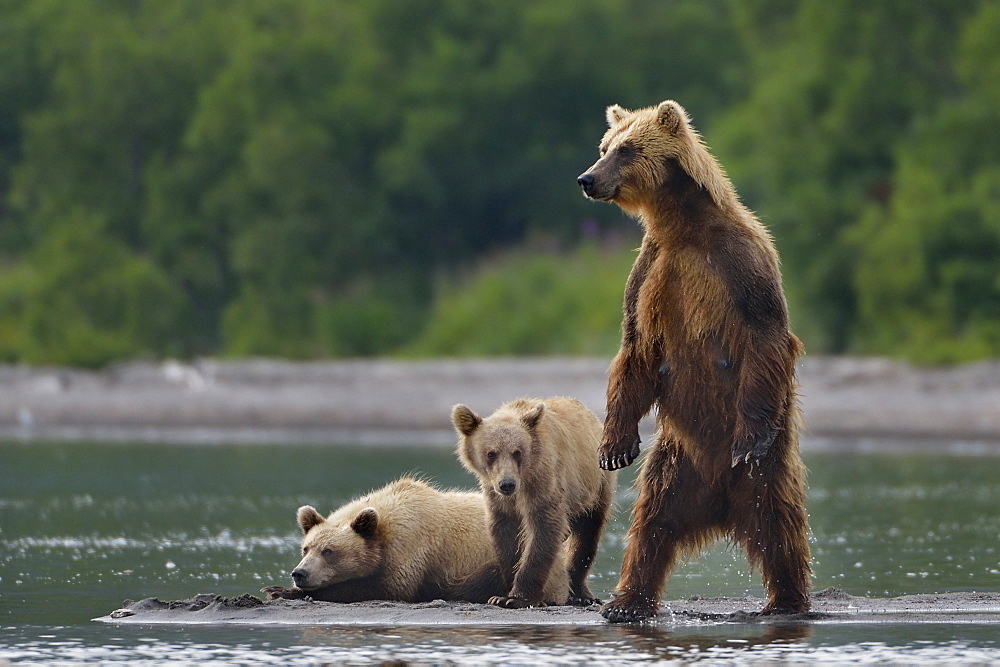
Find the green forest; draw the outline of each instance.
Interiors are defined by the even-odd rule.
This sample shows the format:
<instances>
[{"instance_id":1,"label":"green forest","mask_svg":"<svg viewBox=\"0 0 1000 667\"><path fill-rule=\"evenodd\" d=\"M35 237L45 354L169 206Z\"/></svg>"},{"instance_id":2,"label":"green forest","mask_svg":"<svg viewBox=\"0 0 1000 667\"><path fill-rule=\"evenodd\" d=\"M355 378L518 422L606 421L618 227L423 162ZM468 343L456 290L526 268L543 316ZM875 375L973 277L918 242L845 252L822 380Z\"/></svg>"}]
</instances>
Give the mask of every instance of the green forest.
<instances>
[{"instance_id":1,"label":"green forest","mask_svg":"<svg viewBox=\"0 0 1000 667\"><path fill-rule=\"evenodd\" d=\"M770 229L780 252L794 328L812 354L874 354L936 364L1000 356L1000 3L993 0L503 0L0 0L0 362L94 366L129 358L266 355L293 358L569 354L611 355L617 349L622 291L640 234L636 224L612 206L585 201L575 177L594 161L607 105L647 106L672 97L684 105L744 199Z\"/></svg>"}]
</instances>

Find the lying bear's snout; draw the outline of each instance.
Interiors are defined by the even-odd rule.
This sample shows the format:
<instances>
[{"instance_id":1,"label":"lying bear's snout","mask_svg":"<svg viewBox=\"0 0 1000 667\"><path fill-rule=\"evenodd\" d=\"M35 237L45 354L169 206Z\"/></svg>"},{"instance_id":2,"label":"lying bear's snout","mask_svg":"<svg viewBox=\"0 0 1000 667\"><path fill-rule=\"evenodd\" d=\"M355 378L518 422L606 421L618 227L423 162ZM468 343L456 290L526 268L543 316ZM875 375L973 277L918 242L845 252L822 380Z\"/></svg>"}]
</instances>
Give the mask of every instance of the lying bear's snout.
<instances>
[{"instance_id":1,"label":"lying bear's snout","mask_svg":"<svg viewBox=\"0 0 1000 667\"><path fill-rule=\"evenodd\" d=\"M306 571L301 568L297 568L290 574L296 586L301 587L307 579L308 575Z\"/></svg>"},{"instance_id":2,"label":"lying bear's snout","mask_svg":"<svg viewBox=\"0 0 1000 667\"><path fill-rule=\"evenodd\" d=\"M577 181L587 196L592 196L593 186L594 188L595 178L593 174L588 172L578 177Z\"/></svg>"},{"instance_id":3,"label":"lying bear's snout","mask_svg":"<svg viewBox=\"0 0 1000 667\"><path fill-rule=\"evenodd\" d=\"M514 493L516 489L516 483L514 479L510 478L505 478L500 481L498 487L499 491L504 495L508 496Z\"/></svg>"}]
</instances>

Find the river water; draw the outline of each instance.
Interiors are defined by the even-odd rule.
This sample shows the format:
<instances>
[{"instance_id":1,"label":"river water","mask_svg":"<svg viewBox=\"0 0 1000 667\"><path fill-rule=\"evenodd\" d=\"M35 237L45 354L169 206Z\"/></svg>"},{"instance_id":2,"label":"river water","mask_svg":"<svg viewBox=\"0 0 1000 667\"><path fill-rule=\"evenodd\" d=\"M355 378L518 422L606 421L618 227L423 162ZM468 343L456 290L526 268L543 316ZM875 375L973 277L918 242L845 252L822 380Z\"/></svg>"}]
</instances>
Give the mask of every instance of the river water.
<instances>
[{"instance_id":1,"label":"river water","mask_svg":"<svg viewBox=\"0 0 1000 667\"><path fill-rule=\"evenodd\" d=\"M871 661L1000 661L1000 626L984 624L819 624L783 628L729 624L670 627L352 627L107 625L90 620L119 607L123 599L180 599L207 592L235 596L272 584L290 585L288 574L299 558L295 508L311 503L324 512L408 472L431 479L444 488L475 486L449 449L440 447L196 446L134 444L0 442L0 661L48 663L149 661L286 662L542 662L704 660L716 662L788 660ZM816 590L833 585L855 595L882 596L955 591L1000 591L1000 458L986 453L959 455L928 450L879 454L807 447L805 459L810 471L809 505ZM723 544L676 569L665 598L764 595L757 574L750 572L741 553ZM594 566L591 588L605 598L617 582L635 471L629 468L621 477L616 514Z\"/></svg>"}]
</instances>

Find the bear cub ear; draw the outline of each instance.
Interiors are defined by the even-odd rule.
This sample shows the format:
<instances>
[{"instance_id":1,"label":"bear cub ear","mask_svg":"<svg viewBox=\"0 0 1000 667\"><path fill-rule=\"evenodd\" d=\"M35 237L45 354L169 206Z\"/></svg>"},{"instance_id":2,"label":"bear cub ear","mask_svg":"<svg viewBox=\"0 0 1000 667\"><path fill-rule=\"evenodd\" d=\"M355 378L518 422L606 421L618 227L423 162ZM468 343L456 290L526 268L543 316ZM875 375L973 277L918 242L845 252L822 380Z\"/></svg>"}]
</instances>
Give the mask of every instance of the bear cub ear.
<instances>
[{"instance_id":1,"label":"bear cub ear","mask_svg":"<svg viewBox=\"0 0 1000 667\"><path fill-rule=\"evenodd\" d=\"M613 128L631 113L626 109L615 103L614 105L608 106L606 110L606 117L609 127Z\"/></svg>"},{"instance_id":2,"label":"bear cub ear","mask_svg":"<svg viewBox=\"0 0 1000 667\"><path fill-rule=\"evenodd\" d=\"M657 108L657 117L658 121L666 130L672 134L677 134L686 120L686 113L682 107L676 102L672 100L667 100L660 103Z\"/></svg>"},{"instance_id":3,"label":"bear cub ear","mask_svg":"<svg viewBox=\"0 0 1000 667\"><path fill-rule=\"evenodd\" d=\"M522 421L528 429L534 429L538 424L545 410L545 404L540 402L522 417Z\"/></svg>"},{"instance_id":4,"label":"bear cub ear","mask_svg":"<svg viewBox=\"0 0 1000 667\"><path fill-rule=\"evenodd\" d=\"M375 509L370 507L361 511L351 523L351 528L363 538L367 539L372 537L375 533L378 523L378 514Z\"/></svg>"},{"instance_id":5,"label":"bear cub ear","mask_svg":"<svg viewBox=\"0 0 1000 667\"><path fill-rule=\"evenodd\" d=\"M451 417L453 425L461 435L468 436L475 432L482 423L482 418L465 405L460 404L454 406Z\"/></svg>"},{"instance_id":6,"label":"bear cub ear","mask_svg":"<svg viewBox=\"0 0 1000 667\"><path fill-rule=\"evenodd\" d=\"M297 512L297 521L299 526L304 534L308 533L311 528L325 521L323 516L318 513L312 506L306 505L299 508Z\"/></svg>"}]
</instances>

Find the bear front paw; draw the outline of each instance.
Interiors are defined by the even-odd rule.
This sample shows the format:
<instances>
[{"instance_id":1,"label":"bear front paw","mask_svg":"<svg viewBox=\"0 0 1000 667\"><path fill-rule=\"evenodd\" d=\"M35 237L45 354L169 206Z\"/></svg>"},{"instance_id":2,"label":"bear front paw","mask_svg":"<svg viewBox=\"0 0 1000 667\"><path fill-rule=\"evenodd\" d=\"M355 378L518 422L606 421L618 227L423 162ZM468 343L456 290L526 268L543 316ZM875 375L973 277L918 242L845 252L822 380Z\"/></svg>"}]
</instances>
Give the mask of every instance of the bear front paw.
<instances>
[{"instance_id":1,"label":"bear front paw","mask_svg":"<svg viewBox=\"0 0 1000 667\"><path fill-rule=\"evenodd\" d=\"M603 442L599 449L599 464L601 469L612 471L631 465L638 457L640 452L640 438L636 437L630 445L625 441L614 443Z\"/></svg>"},{"instance_id":2,"label":"bear front paw","mask_svg":"<svg viewBox=\"0 0 1000 667\"><path fill-rule=\"evenodd\" d=\"M488 604L510 609L515 609L526 608L532 605L526 600L521 598L501 596L493 596L488 600ZM538 607L543 605L534 605Z\"/></svg>"},{"instance_id":3,"label":"bear front paw","mask_svg":"<svg viewBox=\"0 0 1000 667\"><path fill-rule=\"evenodd\" d=\"M658 602L645 596L635 596L621 595L603 606L599 612L611 623L628 623L641 621L655 616L658 612Z\"/></svg>"},{"instance_id":4,"label":"bear front paw","mask_svg":"<svg viewBox=\"0 0 1000 667\"><path fill-rule=\"evenodd\" d=\"M602 604L602 600L592 596L572 596L567 600L567 605L571 606L588 607L595 604L599 605Z\"/></svg>"},{"instance_id":5,"label":"bear front paw","mask_svg":"<svg viewBox=\"0 0 1000 667\"><path fill-rule=\"evenodd\" d=\"M300 599L304 597L304 592L299 589L289 589L279 586L268 586L261 589L261 592L266 593L269 600L286 599Z\"/></svg>"}]
</instances>

